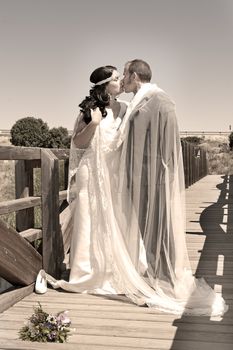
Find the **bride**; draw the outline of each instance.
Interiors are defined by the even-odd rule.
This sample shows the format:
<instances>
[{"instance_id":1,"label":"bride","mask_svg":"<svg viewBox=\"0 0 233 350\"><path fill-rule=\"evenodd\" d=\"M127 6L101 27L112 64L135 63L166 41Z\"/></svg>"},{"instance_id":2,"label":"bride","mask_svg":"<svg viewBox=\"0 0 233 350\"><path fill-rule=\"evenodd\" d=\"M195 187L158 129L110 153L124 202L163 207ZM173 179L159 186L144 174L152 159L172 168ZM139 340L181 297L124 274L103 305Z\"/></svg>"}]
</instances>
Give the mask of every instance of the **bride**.
<instances>
[{"instance_id":1,"label":"bride","mask_svg":"<svg viewBox=\"0 0 233 350\"><path fill-rule=\"evenodd\" d=\"M69 204L72 215L73 227L70 248L70 272L69 281L55 279L43 271L38 274L36 286L40 284L40 279L44 277L55 288L60 288L72 292L98 294L124 294L137 305L147 305L158 310L177 314L208 315L222 315L227 309L224 300L211 289L204 280L193 277L189 265L185 243L184 231L179 231L177 238L179 242L170 246L171 254L173 258L177 256L177 261L168 268L167 262L162 267L164 260L162 256L155 256L156 261L160 261L160 275L153 274L150 244L142 241L140 219L140 208L135 208L133 204L137 190L132 191L132 179L137 182L134 169L128 169L126 164L135 164L129 159L124 159L125 148L129 113L135 108L137 101L137 94L127 109L126 103L118 101L116 97L122 92L121 87L120 76L116 68L112 66L105 66L96 69L90 76L90 80L93 85L89 96L85 98L80 105L81 111L76 121L72 137L70 155L69 184ZM171 268L179 264L179 275ZM174 253L179 246L179 255ZM153 243L156 247L155 237L154 233ZM122 166L122 158L126 167ZM174 222L180 218L176 217Z\"/></svg>"}]
</instances>

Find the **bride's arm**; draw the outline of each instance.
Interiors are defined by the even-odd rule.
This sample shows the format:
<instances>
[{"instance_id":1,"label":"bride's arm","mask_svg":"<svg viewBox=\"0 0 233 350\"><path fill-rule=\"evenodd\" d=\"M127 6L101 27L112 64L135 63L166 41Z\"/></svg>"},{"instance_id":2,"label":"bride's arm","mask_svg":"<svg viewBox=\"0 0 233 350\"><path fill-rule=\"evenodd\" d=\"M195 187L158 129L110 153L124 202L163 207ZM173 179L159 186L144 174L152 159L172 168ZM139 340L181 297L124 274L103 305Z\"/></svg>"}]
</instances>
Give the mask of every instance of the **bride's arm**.
<instances>
[{"instance_id":1,"label":"bride's arm","mask_svg":"<svg viewBox=\"0 0 233 350\"><path fill-rule=\"evenodd\" d=\"M90 123L86 125L84 121L80 123L79 127L75 130L74 131L72 138L72 140L77 148L86 148L88 147L93 136L95 132L96 128L99 124L102 118L102 114L99 109L99 108L94 109L96 110L91 110L91 115L92 119Z\"/></svg>"}]
</instances>

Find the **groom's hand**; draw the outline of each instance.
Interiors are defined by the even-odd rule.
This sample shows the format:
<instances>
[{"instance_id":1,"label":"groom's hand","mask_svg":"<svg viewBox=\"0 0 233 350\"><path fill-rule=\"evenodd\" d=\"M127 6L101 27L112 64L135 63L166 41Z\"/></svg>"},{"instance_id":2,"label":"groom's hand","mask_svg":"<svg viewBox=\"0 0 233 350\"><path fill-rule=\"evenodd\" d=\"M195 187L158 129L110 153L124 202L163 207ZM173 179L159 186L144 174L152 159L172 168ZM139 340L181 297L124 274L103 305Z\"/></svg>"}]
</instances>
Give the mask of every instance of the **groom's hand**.
<instances>
[{"instance_id":1,"label":"groom's hand","mask_svg":"<svg viewBox=\"0 0 233 350\"><path fill-rule=\"evenodd\" d=\"M100 122L102 118L102 114L99 108L98 107L94 110L91 109L91 112L92 124L98 125Z\"/></svg>"}]
</instances>

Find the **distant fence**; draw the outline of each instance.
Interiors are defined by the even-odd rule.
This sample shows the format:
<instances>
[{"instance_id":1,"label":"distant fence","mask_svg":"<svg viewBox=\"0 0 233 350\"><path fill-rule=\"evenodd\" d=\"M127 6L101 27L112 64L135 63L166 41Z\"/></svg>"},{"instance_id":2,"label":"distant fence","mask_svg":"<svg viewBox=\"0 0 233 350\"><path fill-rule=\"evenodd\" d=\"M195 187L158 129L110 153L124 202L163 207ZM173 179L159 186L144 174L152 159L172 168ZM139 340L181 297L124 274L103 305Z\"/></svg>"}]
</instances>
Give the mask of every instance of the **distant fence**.
<instances>
[{"instance_id":1,"label":"distant fence","mask_svg":"<svg viewBox=\"0 0 233 350\"><path fill-rule=\"evenodd\" d=\"M230 135L232 131L180 131L180 135L181 137L194 136L224 136L228 136Z\"/></svg>"},{"instance_id":2,"label":"distant fence","mask_svg":"<svg viewBox=\"0 0 233 350\"><path fill-rule=\"evenodd\" d=\"M202 148L201 148L183 140L181 142L182 146L183 156L184 169L185 181L185 186L186 188L193 184L208 174L208 168L207 151Z\"/></svg>"},{"instance_id":3,"label":"distant fence","mask_svg":"<svg viewBox=\"0 0 233 350\"><path fill-rule=\"evenodd\" d=\"M0 138L2 136L6 137L10 137L10 130L4 129L0 129Z\"/></svg>"},{"instance_id":4,"label":"distant fence","mask_svg":"<svg viewBox=\"0 0 233 350\"><path fill-rule=\"evenodd\" d=\"M193 136L204 135L202 136L209 135L228 135L233 131L190 131L184 130L186 131L180 131L180 135L183 136ZM0 129L0 136L10 136L10 129ZM68 130L69 134L72 134L72 130Z\"/></svg>"}]
</instances>

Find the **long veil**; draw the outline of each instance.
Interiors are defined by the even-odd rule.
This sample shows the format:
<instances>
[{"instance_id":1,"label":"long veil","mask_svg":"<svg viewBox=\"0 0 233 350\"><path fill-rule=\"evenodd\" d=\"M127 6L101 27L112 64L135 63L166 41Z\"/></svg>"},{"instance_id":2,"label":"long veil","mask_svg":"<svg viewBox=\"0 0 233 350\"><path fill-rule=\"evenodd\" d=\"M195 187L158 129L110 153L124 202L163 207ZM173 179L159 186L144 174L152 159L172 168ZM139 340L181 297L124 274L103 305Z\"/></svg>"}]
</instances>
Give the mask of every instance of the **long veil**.
<instances>
[{"instance_id":1,"label":"long veil","mask_svg":"<svg viewBox=\"0 0 233 350\"><path fill-rule=\"evenodd\" d=\"M203 279L196 279L192 274L189 262L185 240L185 210L184 203L185 191L183 173L182 153L178 129L174 112L174 105L158 87L150 84L145 84L144 88L140 90L129 106L123 121L113 137L108 137L98 126L90 147L85 150L79 150L72 145L70 160L70 184L74 183L73 178L81 165L85 164L89 170L88 187L88 193L91 198L90 205L91 228L94 254L94 269L98 277L95 281L95 285L88 284L87 292L96 292L104 283L103 279L108 279L111 285L117 293L123 293L135 303L141 305L145 304L156 309L177 314L208 315L221 315L228 309L220 295L216 294ZM79 286L70 284L64 281L53 281L48 275L48 279L55 288L59 287L73 291L82 291ZM70 195L70 203L74 204L77 188L71 185L69 189ZM144 95L148 98L148 105L141 110L139 105ZM168 112L166 118L160 118L165 107ZM150 99L151 94L159 95L160 103L155 98ZM136 111L136 116L131 120L132 111ZM139 113L144 113L142 122ZM147 111L153 111L153 115Z\"/></svg>"}]
</instances>

